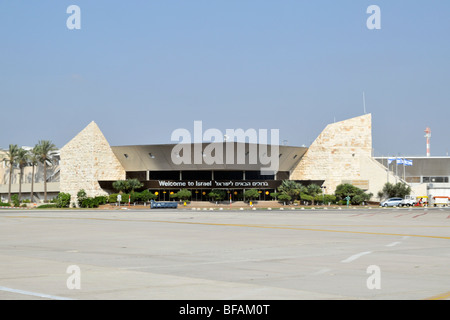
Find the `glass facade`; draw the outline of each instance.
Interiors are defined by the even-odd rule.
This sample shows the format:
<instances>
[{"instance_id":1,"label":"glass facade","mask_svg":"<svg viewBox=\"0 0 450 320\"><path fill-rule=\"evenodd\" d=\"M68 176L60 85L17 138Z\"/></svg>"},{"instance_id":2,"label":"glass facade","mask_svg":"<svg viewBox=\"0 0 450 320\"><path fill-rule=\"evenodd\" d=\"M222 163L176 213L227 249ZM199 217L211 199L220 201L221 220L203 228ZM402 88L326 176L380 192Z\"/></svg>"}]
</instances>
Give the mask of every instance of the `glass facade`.
<instances>
[{"instance_id":1,"label":"glass facade","mask_svg":"<svg viewBox=\"0 0 450 320\"><path fill-rule=\"evenodd\" d=\"M218 190L223 196L223 201L245 201L245 191L252 189L257 190L259 196L256 200L272 200L271 193L275 193L283 180L289 179L289 172L279 172L275 175L263 175L258 171L197 170L186 170L182 171L174 170L168 170L166 171L132 171L126 172L126 179L137 179L144 185L141 189L135 191L149 190L157 196L157 201L176 201L173 195L182 189L188 189L191 193L190 201L212 201L211 191ZM102 188L114 192L112 185L113 181L99 181ZM305 185L312 183L322 185L324 181L297 181Z\"/></svg>"}]
</instances>

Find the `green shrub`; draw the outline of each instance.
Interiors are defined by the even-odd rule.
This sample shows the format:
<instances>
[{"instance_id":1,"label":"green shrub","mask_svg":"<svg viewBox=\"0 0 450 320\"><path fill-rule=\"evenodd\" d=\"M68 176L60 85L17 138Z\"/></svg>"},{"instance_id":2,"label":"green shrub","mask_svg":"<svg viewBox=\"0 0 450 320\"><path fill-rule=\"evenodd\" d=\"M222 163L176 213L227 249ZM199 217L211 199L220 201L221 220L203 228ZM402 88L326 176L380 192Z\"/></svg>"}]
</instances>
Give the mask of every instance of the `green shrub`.
<instances>
[{"instance_id":1,"label":"green shrub","mask_svg":"<svg viewBox=\"0 0 450 320\"><path fill-rule=\"evenodd\" d=\"M87 197L87 195L84 189L80 189L82 190L79 190L77 194L78 204L81 208L82 207L84 206L82 204L83 202Z\"/></svg>"},{"instance_id":2,"label":"green shrub","mask_svg":"<svg viewBox=\"0 0 450 320\"><path fill-rule=\"evenodd\" d=\"M121 194L122 198L121 203L127 203L129 202L129 198L131 195L131 203L136 202L148 202L153 199L157 199L157 196L148 190L145 190L141 192L132 192L129 194ZM119 194L115 193L108 196L106 204L107 203L116 203L118 202L117 197Z\"/></svg>"},{"instance_id":3,"label":"green shrub","mask_svg":"<svg viewBox=\"0 0 450 320\"><path fill-rule=\"evenodd\" d=\"M260 195L257 189L249 189L244 192L244 197L245 195L246 200L258 199Z\"/></svg>"},{"instance_id":4,"label":"green shrub","mask_svg":"<svg viewBox=\"0 0 450 320\"><path fill-rule=\"evenodd\" d=\"M186 189L182 189L176 193L176 197L180 199L181 200L186 200L190 199L192 195L191 191L190 191Z\"/></svg>"},{"instance_id":5,"label":"green shrub","mask_svg":"<svg viewBox=\"0 0 450 320\"><path fill-rule=\"evenodd\" d=\"M12 206L11 205L10 203L4 203L0 202L0 207Z\"/></svg>"},{"instance_id":6,"label":"green shrub","mask_svg":"<svg viewBox=\"0 0 450 320\"><path fill-rule=\"evenodd\" d=\"M140 200L141 194L137 192L132 191L129 195L130 199L129 201L132 203L133 203ZM128 202L128 199L127 200Z\"/></svg>"},{"instance_id":7,"label":"green shrub","mask_svg":"<svg viewBox=\"0 0 450 320\"><path fill-rule=\"evenodd\" d=\"M122 194L122 198L121 203L127 203L131 200L128 200L131 198L129 194Z\"/></svg>"},{"instance_id":8,"label":"green shrub","mask_svg":"<svg viewBox=\"0 0 450 320\"><path fill-rule=\"evenodd\" d=\"M110 203L115 203L117 202L117 198L118 194L111 194L110 196L109 194L108 201Z\"/></svg>"},{"instance_id":9,"label":"green shrub","mask_svg":"<svg viewBox=\"0 0 450 320\"><path fill-rule=\"evenodd\" d=\"M107 203L107 197L105 196L98 196L93 198L91 197L87 197L83 198L81 202L80 207L85 208L98 208L99 206Z\"/></svg>"},{"instance_id":10,"label":"green shrub","mask_svg":"<svg viewBox=\"0 0 450 320\"><path fill-rule=\"evenodd\" d=\"M88 197L86 192L82 189L77 193L79 207L84 208L96 208L100 206L98 205L102 205L117 199L117 195L113 196L114 195L108 196L104 196Z\"/></svg>"},{"instance_id":11,"label":"green shrub","mask_svg":"<svg viewBox=\"0 0 450 320\"><path fill-rule=\"evenodd\" d=\"M140 193L140 201L147 202L153 199L154 201L157 197L157 196L148 190L145 190Z\"/></svg>"},{"instance_id":12,"label":"green shrub","mask_svg":"<svg viewBox=\"0 0 450 320\"><path fill-rule=\"evenodd\" d=\"M69 193L65 193L61 192L62 193L59 193L56 200L56 204L58 208L68 208L70 205L71 196Z\"/></svg>"},{"instance_id":13,"label":"green shrub","mask_svg":"<svg viewBox=\"0 0 450 320\"><path fill-rule=\"evenodd\" d=\"M94 208L95 204L94 198L86 197L88 198L84 198L81 203L81 207L84 208Z\"/></svg>"},{"instance_id":14,"label":"green shrub","mask_svg":"<svg viewBox=\"0 0 450 320\"><path fill-rule=\"evenodd\" d=\"M131 202L137 202L142 201L142 193L140 192L132 192L130 193L131 197Z\"/></svg>"},{"instance_id":15,"label":"green shrub","mask_svg":"<svg viewBox=\"0 0 450 320\"><path fill-rule=\"evenodd\" d=\"M96 206L100 205L103 205L107 203L107 197L105 196L98 196L94 198L95 202L99 205Z\"/></svg>"},{"instance_id":16,"label":"green shrub","mask_svg":"<svg viewBox=\"0 0 450 320\"><path fill-rule=\"evenodd\" d=\"M314 197L307 194L303 193L300 195L300 199L303 201L305 201L312 202L314 198L312 198Z\"/></svg>"},{"instance_id":17,"label":"green shrub","mask_svg":"<svg viewBox=\"0 0 450 320\"><path fill-rule=\"evenodd\" d=\"M226 196L226 191L221 189L213 189L212 191L208 193L208 196L214 200L215 201L222 201Z\"/></svg>"},{"instance_id":18,"label":"green shrub","mask_svg":"<svg viewBox=\"0 0 450 320\"><path fill-rule=\"evenodd\" d=\"M362 203L362 202L366 202L370 200L370 199L373 195L370 193L366 193L361 189L350 184L342 184L337 186L335 193L336 197L340 200L344 200L348 195L351 199L350 202L354 205L358 205ZM345 203L346 205L346 200Z\"/></svg>"},{"instance_id":19,"label":"green shrub","mask_svg":"<svg viewBox=\"0 0 450 320\"><path fill-rule=\"evenodd\" d=\"M278 195L278 200L280 201L287 202L291 201L292 197L290 195L283 193L282 193Z\"/></svg>"},{"instance_id":20,"label":"green shrub","mask_svg":"<svg viewBox=\"0 0 450 320\"><path fill-rule=\"evenodd\" d=\"M11 196L11 199L14 207L18 207L20 206L20 202L18 197L19 196L15 194Z\"/></svg>"},{"instance_id":21,"label":"green shrub","mask_svg":"<svg viewBox=\"0 0 450 320\"><path fill-rule=\"evenodd\" d=\"M336 196L332 195L325 195L321 194L323 195L318 195L314 197L315 204L316 203L320 203L326 205L328 205L328 203L335 203L336 201Z\"/></svg>"},{"instance_id":22,"label":"green shrub","mask_svg":"<svg viewBox=\"0 0 450 320\"><path fill-rule=\"evenodd\" d=\"M324 196L325 202L325 204L331 203L335 203L336 201L336 196L332 195L326 195Z\"/></svg>"},{"instance_id":23,"label":"green shrub","mask_svg":"<svg viewBox=\"0 0 450 320\"><path fill-rule=\"evenodd\" d=\"M40 205L40 206L36 208L40 209L53 208L58 208L57 205L58 204L42 204L44 205Z\"/></svg>"},{"instance_id":24,"label":"green shrub","mask_svg":"<svg viewBox=\"0 0 450 320\"><path fill-rule=\"evenodd\" d=\"M276 200L279 194L280 193L275 192L271 192L273 193L270 193L270 197L274 200Z\"/></svg>"},{"instance_id":25,"label":"green shrub","mask_svg":"<svg viewBox=\"0 0 450 320\"><path fill-rule=\"evenodd\" d=\"M365 199L362 195L355 195L350 201L351 204L354 205L358 205L363 204L361 203L366 200Z\"/></svg>"},{"instance_id":26,"label":"green shrub","mask_svg":"<svg viewBox=\"0 0 450 320\"><path fill-rule=\"evenodd\" d=\"M108 201L110 203L117 203L118 201L117 199L119 194L111 194L110 196L109 194ZM121 203L128 203L129 199L129 195L127 194L121 194Z\"/></svg>"},{"instance_id":27,"label":"green shrub","mask_svg":"<svg viewBox=\"0 0 450 320\"><path fill-rule=\"evenodd\" d=\"M92 198L86 197L88 198L83 198L81 202L80 207L85 208L93 208L94 206L94 199Z\"/></svg>"}]
</instances>

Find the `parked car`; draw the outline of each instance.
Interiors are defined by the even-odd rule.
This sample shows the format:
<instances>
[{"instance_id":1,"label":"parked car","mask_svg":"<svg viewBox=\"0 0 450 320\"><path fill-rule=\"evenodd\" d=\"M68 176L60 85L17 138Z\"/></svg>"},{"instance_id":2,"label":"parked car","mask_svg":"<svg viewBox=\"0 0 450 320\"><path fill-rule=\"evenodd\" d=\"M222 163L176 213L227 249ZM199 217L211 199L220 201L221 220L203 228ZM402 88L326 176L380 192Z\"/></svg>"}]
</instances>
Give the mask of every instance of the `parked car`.
<instances>
[{"instance_id":1,"label":"parked car","mask_svg":"<svg viewBox=\"0 0 450 320\"><path fill-rule=\"evenodd\" d=\"M400 204L403 200L402 198L390 198L380 203L380 206L384 207L388 207L399 206Z\"/></svg>"}]
</instances>

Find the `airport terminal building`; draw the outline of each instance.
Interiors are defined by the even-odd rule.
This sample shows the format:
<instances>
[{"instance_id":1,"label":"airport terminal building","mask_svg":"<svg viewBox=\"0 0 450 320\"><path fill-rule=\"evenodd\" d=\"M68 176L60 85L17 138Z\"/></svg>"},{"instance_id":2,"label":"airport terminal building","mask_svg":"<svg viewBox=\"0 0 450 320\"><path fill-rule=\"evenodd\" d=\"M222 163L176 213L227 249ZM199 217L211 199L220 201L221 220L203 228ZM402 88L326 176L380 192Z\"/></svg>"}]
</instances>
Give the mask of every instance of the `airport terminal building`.
<instances>
[{"instance_id":1,"label":"airport terminal building","mask_svg":"<svg viewBox=\"0 0 450 320\"><path fill-rule=\"evenodd\" d=\"M262 172L261 168L265 166L259 161L259 157L255 157L252 164L250 154L252 149L257 153L260 146L247 143L225 142L221 144L209 144L205 143L198 145L193 144L184 147L201 150L212 146L216 150L223 150L223 159L227 158L228 150L235 156L242 150L244 157L242 163L221 161L220 163L206 164L204 162L196 164L193 160L183 164L174 164L172 159L177 145L173 144L163 145L123 146L111 147L111 150L125 171L125 178L130 179L135 178L142 182L145 188L157 194L159 200L169 200L169 194L182 189L187 189L191 191L193 201L209 201L208 193L214 189L222 189L227 192L227 200L238 201L245 200L244 192L248 189L257 189L261 200L271 200L269 194L276 191L281 184L283 180L290 179L290 173L298 164L306 152L307 148L298 147L280 146L275 150L279 169L275 172ZM98 180L101 189L111 191L113 180ZM304 180L299 182L305 185L313 183L322 185L324 180ZM269 153L274 152L270 147L265 145Z\"/></svg>"},{"instance_id":2,"label":"airport terminal building","mask_svg":"<svg viewBox=\"0 0 450 320\"><path fill-rule=\"evenodd\" d=\"M229 154L244 153L244 158L239 161L227 161L212 163L205 161L194 161L187 163L179 163L174 156L177 144L111 146L95 122L91 123L59 150L57 163L52 167L47 184L50 198L60 192L70 193L75 203L77 191L84 189L88 196L106 195L115 192L111 186L114 181L135 178L142 182L145 188L157 193L159 200L169 200L169 193L188 188L192 193L192 201L209 201L208 194L212 189L224 189L232 201L243 200L243 192L248 189L257 189L260 194L260 200L271 200L269 194L277 189L283 180L294 180L306 185L313 183L321 186L326 194L332 194L340 183L350 183L374 195L374 199L386 182L405 181L411 185L415 194L430 194L430 188L441 188L436 192L441 193L450 188L450 157L414 159L413 167L408 167L400 174L382 158L374 158L372 154L372 117L370 113L350 119L329 124L309 147L279 146L272 150L270 145L230 142L214 146L222 151L224 159ZM258 156L256 161L248 158L252 151L262 149L270 153L276 152L277 170L271 173L263 172L264 164ZM1 169L0 194L3 200L8 193L9 167L4 163ZM42 200L42 170L37 167L35 179L35 191L38 198ZM26 168L22 188L23 197L29 196L31 178L30 169ZM204 153L212 144L201 143L186 146ZM18 193L18 170L15 170L11 192Z\"/></svg>"},{"instance_id":3,"label":"airport terminal building","mask_svg":"<svg viewBox=\"0 0 450 320\"><path fill-rule=\"evenodd\" d=\"M260 200L269 200L269 194L277 189L282 180L288 179L298 181L304 184L315 183L325 187L331 193L342 180L368 188L370 177L365 177L362 166L365 162L377 169L382 170L381 165L371 157L372 144L371 133L371 115L364 116L329 125L309 148L285 146L278 146L278 170L272 174L262 174L263 164L258 161L239 163L235 161L221 164L210 164L194 162L179 164L174 163L173 153L176 145L150 145L110 146L97 125L93 121L61 149L60 176L60 188L62 192L69 192L73 197L82 188L91 196L113 192L112 185L113 181L129 178L138 178L151 192L157 192L160 200L168 200L170 192L188 188L192 193L192 200L209 200L207 196L210 190L219 188L226 189L232 200L241 200L246 189L257 189L261 196ZM224 142L224 158L231 148L236 152L240 147L247 156L252 148L260 149L261 145L242 144L235 142ZM192 145L192 149L199 148L204 151L208 144L198 146Z\"/></svg>"}]
</instances>

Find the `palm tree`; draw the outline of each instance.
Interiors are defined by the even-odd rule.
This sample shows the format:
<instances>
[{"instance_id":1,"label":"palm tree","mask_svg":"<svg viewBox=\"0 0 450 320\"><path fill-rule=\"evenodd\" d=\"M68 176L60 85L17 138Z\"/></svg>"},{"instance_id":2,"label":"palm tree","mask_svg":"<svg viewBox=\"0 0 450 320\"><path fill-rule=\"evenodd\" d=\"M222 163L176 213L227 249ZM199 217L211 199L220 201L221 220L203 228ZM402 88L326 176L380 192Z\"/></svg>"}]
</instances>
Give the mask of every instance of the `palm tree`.
<instances>
[{"instance_id":1,"label":"palm tree","mask_svg":"<svg viewBox=\"0 0 450 320\"><path fill-rule=\"evenodd\" d=\"M38 164L39 160L39 146L37 145L30 151L29 158L29 162L32 167L31 187L31 194L30 198L32 203L34 202L34 186L35 172L35 168Z\"/></svg>"},{"instance_id":2,"label":"palm tree","mask_svg":"<svg viewBox=\"0 0 450 320\"><path fill-rule=\"evenodd\" d=\"M12 176L15 163L16 165L17 154L19 149L17 145L13 145L11 144L9 145L9 149L6 153L6 157L2 160L6 160L9 165L10 169L9 176L9 185L8 198L8 202L11 203L11 190Z\"/></svg>"},{"instance_id":3,"label":"palm tree","mask_svg":"<svg viewBox=\"0 0 450 320\"><path fill-rule=\"evenodd\" d=\"M112 186L113 188L120 193L122 193L126 191L129 187L129 185L127 181L125 180L118 180L114 182L113 181Z\"/></svg>"},{"instance_id":4,"label":"palm tree","mask_svg":"<svg viewBox=\"0 0 450 320\"><path fill-rule=\"evenodd\" d=\"M283 180L282 183L278 189L280 193L287 195L293 200L295 200L301 193L305 191L305 187L298 183L292 180Z\"/></svg>"},{"instance_id":5,"label":"palm tree","mask_svg":"<svg viewBox=\"0 0 450 320\"><path fill-rule=\"evenodd\" d=\"M312 204L314 205L316 196L321 194L322 192L322 191L321 187L315 184L311 184L307 186L307 193L311 196L313 197Z\"/></svg>"},{"instance_id":6,"label":"palm tree","mask_svg":"<svg viewBox=\"0 0 450 320\"><path fill-rule=\"evenodd\" d=\"M38 155L39 162L43 163L44 167L44 202L47 202L47 163L52 163L52 161L51 152L56 150L56 147L51 141L47 140L40 140L37 145Z\"/></svg>"},{"instance_id":7,"label":"palm tree","mask_svg":"<svg viewBox=\"0 0 450 320\"><path fill-rule=\"evenodd\" d=\"M20 148L17 152L16 163L17 163L20 170L19 187L19 193L18 198L20 202L21 196L21 191L23 176L24 167L27 166L28 162L28 151L22 148Z\"/></svg>"},{"instance_id":8,"label":"palm tree","mask_svg":"<svg viewBox=\"0 0 450 320\"><path fill-rule=\"evenodd\" d=\"M143 187L143 183L142 183L137 179L129 179L131 180L127 180L129 188L130 188L132 193L136 190L134 189L138 189L142 187Z\"/></svg>"}]
</instances>

